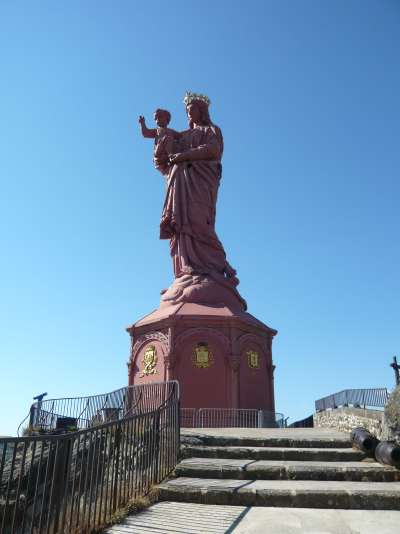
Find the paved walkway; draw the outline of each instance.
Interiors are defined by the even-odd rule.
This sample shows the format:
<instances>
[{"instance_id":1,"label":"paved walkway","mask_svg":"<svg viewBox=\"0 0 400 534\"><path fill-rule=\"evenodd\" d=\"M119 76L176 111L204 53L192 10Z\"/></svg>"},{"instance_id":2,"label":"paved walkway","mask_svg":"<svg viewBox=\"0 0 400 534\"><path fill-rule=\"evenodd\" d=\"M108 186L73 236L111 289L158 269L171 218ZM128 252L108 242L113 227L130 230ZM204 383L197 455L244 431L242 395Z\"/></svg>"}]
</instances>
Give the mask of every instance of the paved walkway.
<instances>
[{"instance_id":1,"label":"paved walkway","mask_svg":"<svg viewBox=\"0 0 400 534\"><path fill-rule=\"evenodd\" d=\"M137 515L128 517L124 522L109 529L106 534L218 534L226 534L231 532L249 508L238 506L205 505L189 503L165 502L161 502L154 505Z\"/></svg>"},{"instance_id":2,"label":"paved walkway","mask_svg":"<svg viewBox=\"0 0 400 534\"><path fill-rule=\"evenodd\" d=\"M316 509L302 509L249 507L235 506L205 505L188 503L160 502L138 515L129 517L122 523L107 530L107 534L267 534L399 534L400 512L395 511L336 510Z\"/></svg>"}]
</instances>

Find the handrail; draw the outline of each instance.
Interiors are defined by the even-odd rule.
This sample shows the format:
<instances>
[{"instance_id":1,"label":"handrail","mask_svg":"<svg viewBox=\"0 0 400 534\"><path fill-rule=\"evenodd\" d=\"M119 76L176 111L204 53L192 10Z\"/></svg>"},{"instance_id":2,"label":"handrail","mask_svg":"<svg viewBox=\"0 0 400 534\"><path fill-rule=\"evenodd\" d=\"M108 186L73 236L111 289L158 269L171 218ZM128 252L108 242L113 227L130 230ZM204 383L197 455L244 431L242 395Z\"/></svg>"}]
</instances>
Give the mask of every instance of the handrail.
<instances>
[{"instance_id":1,"label":"handrail","mask_svg":"<svg viewBox=\"0 0 400 534\"><path fill-rule=\"evenodd\" d=\"M370 388L366 389L346 389L322 398L315 401L315 411L323 411L323 410L336 408L340 406L347 406L352 405L356 407L364 406L364 407L384 407L388 399L389 394L387 388Z\"/></svg>"},{"instance_id":2,"label":"handrail","mask_svg":"<svg viewBox=\"0 0 400 534\"><path fill-rule=\"evenodd\" d=\"M17 429L17 436L19 436L19 433L22 426L29 417L30 417L31 411L29 411L25 418L22 420Z\"/></svg>"}]
</instances>

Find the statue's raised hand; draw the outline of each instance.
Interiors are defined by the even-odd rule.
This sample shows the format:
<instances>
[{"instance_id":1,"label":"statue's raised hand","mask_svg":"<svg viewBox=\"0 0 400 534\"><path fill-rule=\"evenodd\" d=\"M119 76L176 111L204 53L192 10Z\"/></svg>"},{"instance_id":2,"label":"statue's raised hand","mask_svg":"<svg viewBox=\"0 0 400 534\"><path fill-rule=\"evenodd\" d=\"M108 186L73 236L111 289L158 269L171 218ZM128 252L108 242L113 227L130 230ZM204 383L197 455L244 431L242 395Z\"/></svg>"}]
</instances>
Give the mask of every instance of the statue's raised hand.
<instances>
[{"instance_id":1,"label":"statue's raised hand","mask_svg":"<svg viewBox=\"0 0 400 534\"><path fill-rule=\"evenodd\" d=\"M145 120L144 116L139 116L139 122L141 125L145 125Z\"/></svg>"}]
</instances>

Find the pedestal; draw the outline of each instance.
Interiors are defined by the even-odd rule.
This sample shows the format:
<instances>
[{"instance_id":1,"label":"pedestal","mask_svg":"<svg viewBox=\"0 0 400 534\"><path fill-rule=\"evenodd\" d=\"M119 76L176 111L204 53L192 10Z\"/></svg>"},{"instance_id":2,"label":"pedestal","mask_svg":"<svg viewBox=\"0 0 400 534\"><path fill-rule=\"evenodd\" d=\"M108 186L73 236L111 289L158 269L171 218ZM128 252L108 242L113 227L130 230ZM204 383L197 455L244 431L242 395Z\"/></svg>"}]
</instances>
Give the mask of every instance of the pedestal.
<instances>
[{"instance_id":1,"label":"pedestal","mask_svg":"<svg viewBox=\"0 0 400 534\"><path fill-rule=\"evenodd\" d=\"M131 353L128 365L129 385L177 379L181 385L181 408L252 408L274 411L274 396L272 352L272 340L277 331L267 326L245 311L233 310L225 306L216 306L188 302L175 305L163 306L143 318L127 329L131 337Z\"/></svg>"}]
</instances>

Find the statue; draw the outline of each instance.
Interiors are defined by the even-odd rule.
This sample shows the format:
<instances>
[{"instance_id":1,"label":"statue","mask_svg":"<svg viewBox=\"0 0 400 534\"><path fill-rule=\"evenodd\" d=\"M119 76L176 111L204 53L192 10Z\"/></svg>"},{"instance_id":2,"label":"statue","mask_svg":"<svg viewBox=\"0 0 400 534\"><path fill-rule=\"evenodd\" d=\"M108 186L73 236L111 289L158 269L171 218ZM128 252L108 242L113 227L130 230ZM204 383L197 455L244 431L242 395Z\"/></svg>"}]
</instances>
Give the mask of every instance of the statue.
<instances>
[{"instance_id":1,"label":"statue","mask_svg":"<svg viewBox=\"0 0 400 534\"><path fill-rule=\"evenodd\" d=\"M144 137L155 139L153 160L156 168L167 178L167 187L160 225L160 239L169 239L175 279L171 287L162 292L160 307L186 302L214 305L223 305L238 311L246 311L246 304L236 288L239 282L234 268L228 263L223 245L218 238L215 229L217 195L222 171L221 160L223 152L223 138L220 128L211 122L209 111L210 100L207 96L188 92L184 99L189 125L187 130L180 132L167 128L171 117L169 111L157 109L154 115L157 125L157 129L147 129L144 117L140 116L139 120Z\"/></svg>"},{"instance_id":2,"label":"statue","mask_svg":"<svg viewBox=\"0 0 400 534\"><path fill-rule=\"evenodd\" d=\"M189 127L182 132L170 128L171 114L166 109L157 109L154 114L155 128L148 128L143 116L139 117L142 136L154 140L153 161L156 168L165 178L165 197L160 224L160 238L169 240L175 278L171 286L161 292L160 306L127 328L131 339L131 348L128 369L130 385L143 384L165 380L179 380L182 408L200 408L204 407L266 410L274 413L274 394L273 375L275 367L272 362L272 341L277 332L249 313L246 304L237 289L239 282L235 270L228 262L224 248L215 231L217 198L222 171L221 161L224 147L223 138L220 128L212 122L209 112L210 101L208 97L194 93L186 93L184 101Z\"/></svg>"}]
</instances>

